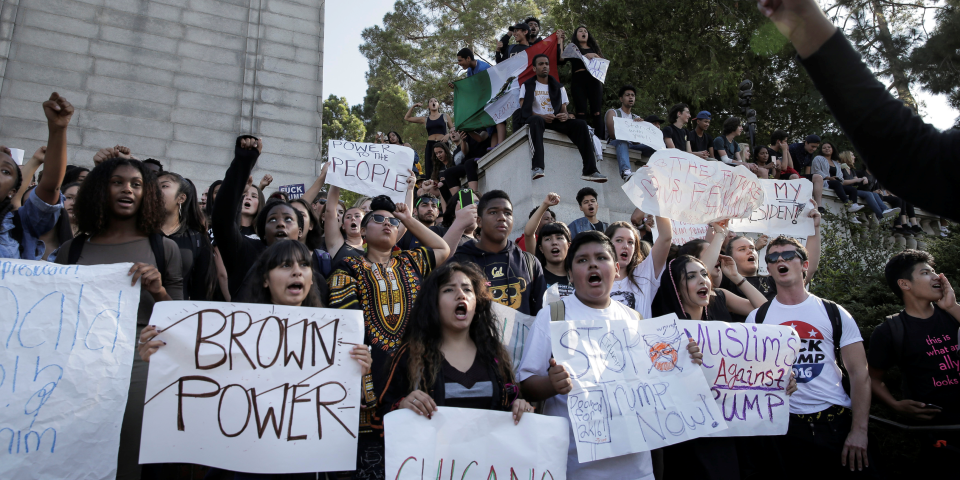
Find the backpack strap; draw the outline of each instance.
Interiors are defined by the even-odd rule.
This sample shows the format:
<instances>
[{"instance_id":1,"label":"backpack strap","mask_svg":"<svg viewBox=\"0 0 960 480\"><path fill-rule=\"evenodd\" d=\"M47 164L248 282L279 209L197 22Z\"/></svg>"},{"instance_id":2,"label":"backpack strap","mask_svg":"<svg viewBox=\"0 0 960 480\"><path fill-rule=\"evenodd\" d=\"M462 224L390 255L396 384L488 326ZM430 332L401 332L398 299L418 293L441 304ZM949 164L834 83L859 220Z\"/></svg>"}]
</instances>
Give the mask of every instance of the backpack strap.
<instances>
[{"instance_id":1,"label":"backpack strap","mask_svg":"<svg viewBox=\"0 0 960 480\"><path fill-rule=\"evenodd\" d=\"M821 299L830 320L832 327L832 337L834 348L835 360L841 371L842 383L845 392L849 395L850 391L849 375L842 361L841 349L840 345L842 336L843 329L841 316L837 304L827 299Z\"/></svg>"},{"instance_id":2,"label":"backpack strap","mask_svg":"<svg viewBox=\"0 0 960 480\"><path fill-rule=\"evenodd\" d=\"M896 361L898 362L902 358L902 354L904 334L904 323L901 313L890 315L885 318L885 322L890 329Z\"/></svg>"},{"instance_id":3,"label":"backpack strap","mask_svg":"<svg viewBox=\"0 0 960 480\"><path fill-rule=\"evenodd\" d=\"M620 108L616 108L612 110L614 110L615 114L618 118L623 118Z\"/></svg>"},{"instance_id":4,"label":"backpack strap","mask_svg":"<svg viewBox=\"0 0 960 480\"><path fill-rule=\"evenodd\" d=\"M534 255L530 253L525 250L522 250L526 263L531 283L535 280L534 275L535 269L534 262L539 262Z\"/></svg>"},{"instance_id":5,"label":"backpack strap","mask_svg":"<svg viewBox=\"0 0 960 480\"><path fill-rule=\"evenodd\" d=\"M74 237L67 255L67 264L72 265L76 265L82 253L85 243L90 237L86 234L81 233Z\"/></svg>"},{"instance_id":6,"label":"backpack strap","mask_svg":"<svg viewBox=\"0 0 960 480\"><path fill-rule=\"evenodd\" d=\"M769 300L759 308L755 317L755 324L761 324L763 323L768 310L773 300Z\"/></svg>"},{"instance_id":7,"label":"backpack strap","mask_svg":"<svg viewBox=\"0 0 960 480\"><path fill-rule=\"evenodd\" d=\"M562 300L558 300L549 304L551 320L551 322L561 321L565 321L565 305Z\"/></svg>"},{"instance_id":8,"label":"backpack strap","mask_svg":"<svg viewBox=\"0 0 960 480\"><path fill-rule=\"evenodd\" d=\"M149 234L148 239L155 258L156 266L162 277L166 275L166 264L165 253L163 245L164 236L160 233Z\"/></svg>"}]
</instances>

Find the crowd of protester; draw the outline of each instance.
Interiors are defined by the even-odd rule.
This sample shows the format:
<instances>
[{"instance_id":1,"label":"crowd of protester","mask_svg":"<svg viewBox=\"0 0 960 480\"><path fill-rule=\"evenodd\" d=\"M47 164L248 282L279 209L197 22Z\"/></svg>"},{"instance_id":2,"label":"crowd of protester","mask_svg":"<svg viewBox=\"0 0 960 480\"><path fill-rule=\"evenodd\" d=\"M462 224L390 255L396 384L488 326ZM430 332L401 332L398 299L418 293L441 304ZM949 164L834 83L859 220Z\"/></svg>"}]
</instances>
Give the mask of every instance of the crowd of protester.
<instances>
[{"instance_id":1,"label":"crowd of protester","mask_svg":"<svg viewBox=\"0 0 960 480\"><path fill-rule=\"evenodd\" d=\"M405 201L395 204L388 196L364 197L347 206L338 187L326 184L326 167L302 198L263 194L273 178L268 174L255 186L252 174L266 139L238 136L232 161L221 179L201 190L189 179L168 170L156 159L137 160L134 145L100 149L91 168L67 165L67 128L75 109L56 92L42 105L49 127L49 141L20 167L5 147L0 150L0 257L83 265L131 262L130 280L142 282L133 373L121 431L118 478L155 478L157 465L137 465L148 361L164 345L149 322L154 303L175 300L227 301L361 310L366 340L350 354L362 365L364 390L356 471L330 475L340 478L383 478L383 464L362 463L359 458L384 455L383 416L396 409L409 409L430 418L438 405L511 411L517 423L539 404L544 414L567 418L566 396L573 384L569 373L552 359L549 322L563 319L636 320L667 314L694 320L794 325L799 319L820 332L818 374L790 374L790 426L786 435L773 438L701 438L649 452L579 463L572 429L567 471L568 478L750 478L771 474L770 464L786 477L883 477L881 452L868 439L868 416L872 397L921 426L960 424L957 340L960 309L949 280L934 271L934 259L925 252L906 250L886 263L886 279L905 307L874 332L870 351L866 353L857 323L843 307L808 293L821 257L819 210L810 211L816 231L804 244L787 237L753 239L730 231L725 221L710 224L706 238L673 246L671 221L636 210L630 218L601 220L598 192L587 185L575 196L581 218L558 218L553 209L562 199L552 192L529 215L522 235L513 240L514 204L502 190L478 191L477 160L505 139L505 127L460 133L435 98L422 118L407 112L406 121L424 124L428 135L420 178L411 171ZM583 157L582 180L602 183L590 137L599 132L615 148L623 181L633 174L628 151L652 155L654 148L614 138L613 117L663 124L664 143L707 160L745 166L761 178L811 179L818 206L823 188L832 189L852 216L865 205L877 219L894 215L896 231L919 232L914 206L886 190L869 171L854 170L855 156L812 134L791 145L785 132L775 130L768 146L738 144L743 123L736 117L724 119L720 136L710 136L711 112L693 113L685 103L672 106L665 121L654 115L642 118L633 109L637 91L629 85L619 89L619 107L602 110L602 85L572 61L575 117L566 114L566 89L549 75L549 58L541 54L531 60L536 76L524 84L516 122L529 126L534 147L532 178L544 177L542 134L548 128L569 135ZM929 430L914 437L922 456L918 470L955 476L956 432ZM493 308L494 302L536 318L516 370L500 341ZM496 48L498 61L540 41L540 22L534 17L512 27ZM574 29L574 44L587 59L602 53L585 26ZM903 399L894 398L883 381L887 370L899 366L904 380ZM468 72L490 66L465 49L457 58ZM213 470L208 478L261 478L254 475ZM407 146L395 131L377 141ZM702 356L693 338L686 348L696 363ZM760 251L765 249L768 275L759 275ZM560 299L547 302L548 290ZM786 466L798 457L803 465Z\"/></svg>"}]
</instances>

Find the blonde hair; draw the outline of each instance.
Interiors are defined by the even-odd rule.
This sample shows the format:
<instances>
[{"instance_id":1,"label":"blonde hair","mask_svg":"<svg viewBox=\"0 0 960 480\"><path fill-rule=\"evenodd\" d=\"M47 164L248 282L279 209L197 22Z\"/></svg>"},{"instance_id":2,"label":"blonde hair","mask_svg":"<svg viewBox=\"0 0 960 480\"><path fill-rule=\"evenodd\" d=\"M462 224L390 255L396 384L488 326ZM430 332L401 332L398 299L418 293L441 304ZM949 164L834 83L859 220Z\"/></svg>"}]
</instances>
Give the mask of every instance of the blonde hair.
<instances>
[{"instance_id":1,"label":"blonde hair","mask_svg":"<svg viewBox=\"0 0 960 480\"><path fill-rule=\"evenodd\" d=\"M740 149L741 153L742 151L742 156L744 160L745 161L749 159L752 159L752 155L753 153L750 148L748 143L739 143Z\"/></svg>"},{"instance_id":2,"label":"blonde hair","mask_svg":"<svg viewBox=\"0 0 960 480\"><path fill-rule=\"evenodd\" d=\"M842 163L851 168L854 168L855 162L853 156L853 152L848 150L843 152L839 154L839 159Z\"/></svg>"}]
</instances>

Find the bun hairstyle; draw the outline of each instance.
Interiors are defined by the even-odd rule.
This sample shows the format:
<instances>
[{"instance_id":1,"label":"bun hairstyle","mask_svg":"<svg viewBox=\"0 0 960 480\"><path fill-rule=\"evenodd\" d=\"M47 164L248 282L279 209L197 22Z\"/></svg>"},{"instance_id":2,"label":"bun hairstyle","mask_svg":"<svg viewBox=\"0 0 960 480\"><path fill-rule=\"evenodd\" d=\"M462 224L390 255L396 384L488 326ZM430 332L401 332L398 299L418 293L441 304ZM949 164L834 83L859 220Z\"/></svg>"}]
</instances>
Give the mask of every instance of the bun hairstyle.
<instances>
[{"instance_id":1,"label":"bun hairstyle","mask_svg":"<svg viewBox=\"0 0 960 480\"><path fill-rule=\"evenodd\" d=\"M366 227L372 217L373 213L377 211L386 211L392 213L396 212L396 205L391 198L385 195L382 195L375 197L371 200L370 211L369 213L365 214L361 221L360 227Z\"/></svg>"}]
</instances>

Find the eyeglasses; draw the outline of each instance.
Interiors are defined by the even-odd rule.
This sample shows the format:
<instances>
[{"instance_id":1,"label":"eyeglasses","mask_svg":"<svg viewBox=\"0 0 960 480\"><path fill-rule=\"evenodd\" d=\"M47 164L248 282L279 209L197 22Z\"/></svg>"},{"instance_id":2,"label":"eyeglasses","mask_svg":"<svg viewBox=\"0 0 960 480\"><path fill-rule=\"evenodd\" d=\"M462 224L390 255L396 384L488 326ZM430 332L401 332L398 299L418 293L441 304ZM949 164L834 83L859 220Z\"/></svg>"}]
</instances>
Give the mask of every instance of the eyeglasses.
<instances>
[{"instance_id":1,"label":"eyeglasses","mask_svg":"<svg viewBox=\"0 0 960 480\"><path fill-rule=\"evenodd\" d=\"M383 215L377 214L372 214L372 221L378 224L382 224L387 220L391 226L398 228L400 224L400 220L394 217L387 217Z\"/></svg>"},{"instance_id":2,"label":"eyeglasses","mask_svg":"<svg viewBox=\"0 0 960 480\"><path fill-rule=\"evenodd\" d=\"M317 203L322 205L326 204L327 199L318 199L313 203Z\"/></svg>"},{"instance_id":3,"label":"eyeglasses","mask_svg":"<svg viewBox=\"0 0 960 480\"><path fill-rule=\"evenodd\" d=\"M795 250L790 251L785 251L773 253L769 253L764 257L766 264L771 264L775 263L781 259L785 261L790 261L797 257L799 257L802 261L806 260L802 254Z\"/></svg>"}]
</instances>

